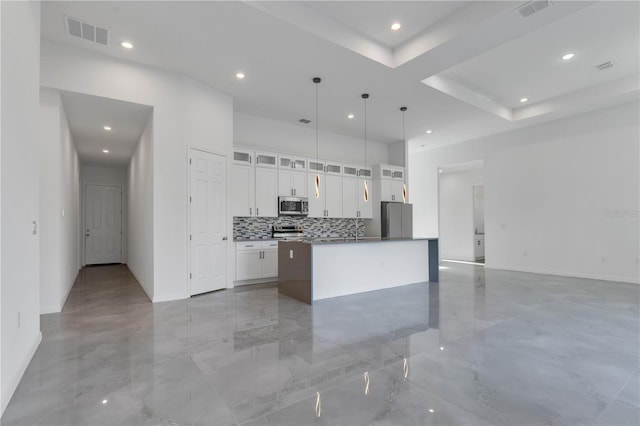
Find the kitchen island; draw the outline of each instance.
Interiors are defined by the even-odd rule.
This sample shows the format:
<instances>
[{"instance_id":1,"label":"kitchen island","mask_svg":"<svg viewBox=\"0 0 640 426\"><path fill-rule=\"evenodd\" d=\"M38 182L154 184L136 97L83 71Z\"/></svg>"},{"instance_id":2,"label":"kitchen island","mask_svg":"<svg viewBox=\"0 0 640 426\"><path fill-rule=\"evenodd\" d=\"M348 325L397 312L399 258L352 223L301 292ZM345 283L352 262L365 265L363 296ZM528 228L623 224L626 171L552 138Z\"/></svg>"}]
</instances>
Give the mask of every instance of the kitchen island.
<instances>
[{"instance_id":1,"label":"kitchen island","mask_svg":"<svg viewBox=\"0 0 640 426\"><path fill-rule=\"evenodd\" d=\"M351 240L339 239L300 241L280 241L278 249L278 285L280 293L310 304L318 300L428 281L438 282L438 240L434 238L410 238L408 239L369 239Z\"/></svg>"}]
</instances>

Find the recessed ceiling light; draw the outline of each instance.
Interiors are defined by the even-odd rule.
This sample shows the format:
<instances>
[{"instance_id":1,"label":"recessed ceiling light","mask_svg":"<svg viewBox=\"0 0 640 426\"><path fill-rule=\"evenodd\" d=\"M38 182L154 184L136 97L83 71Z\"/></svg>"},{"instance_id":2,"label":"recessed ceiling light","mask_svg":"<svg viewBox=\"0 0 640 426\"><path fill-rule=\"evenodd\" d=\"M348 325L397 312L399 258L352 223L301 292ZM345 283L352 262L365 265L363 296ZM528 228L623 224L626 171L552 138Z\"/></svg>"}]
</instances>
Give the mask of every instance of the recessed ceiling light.
<instances>
[{"instance_id":1,"label":"recessed ceiling light","mask_svg":"<svg viewBox=\"0 0 640 426\"><path fill-rule=\"evenodd\" d=\"M108 402L107 398L106 400L105 398L103 401L102 399L102 404L107 404Z\"/></svg>"},{"instance_id":2,"label":"recessed ceiling light","mask_svg":"<svg viewBox=\"0 0 640 426\"><path fill-rule=\"evenodd\" d=\"M110 131L113 129L109 126L105 126L102 128L106 131Z\"/></svg>"},{"instance_id":3,"label":"recessed ceiling light","mask_svg":"<svg viewBox=\"0 0 640 426\"><path fill-rule=\"evenodd\" d=\"M127 41L123 41L122 43L121 41L121 46L124 48L128 49L132 49L133 48L133 44L131 42Z\"/></svg>"},{"instance_id":4,"label":"recessed ceiling light","mask_svg":"<svg viewBox=\"0 0 640 426\"><path fill-rule=\"evenodd\" d=\"M442 173L442 169L438 169L438 172L441 173Z\"/></svg>"},{"instance_id":5,"label":"recessed ceiling light","mask_svg":"<svg viewBox=\"0 0 640 426\"><path fill-rule=\"evenodd\" d=\"M443 345L442 347L441 345L440 350L443 351L444 349Z\"/></svg>"},{"instance_id":6,"label":"recessed ceiling light","mask_svg":"<svg viewBox=\"0 0 640 426\"><path fill-rule=\"evenodd\" d=\"M432 130L430 129L428 130L426 130L426 134L431 134L432 132Z\"/></svg>"},{"instance_id":7,"label":"recessed ceiling light","mask_svg":"<svg viewBox=\"0 0 640 426\"><path fill-rule=\"evenodd\" d=\"M390 27L392 31L397 31L401 28L401 24L397 22L394 22Z\"/></svg>"},{"instance_id":8,"label":"recessed ceiling light","mask_svg":"<svg viewBox=\"0 0 640 426\"><path fill-rule=\"evenodd\" d=\"M524 103L528 101L528 98L524 97L519 100L521 101L519 102Z\"/></svg>"},{"instance_id":9,"label":"recessed ceiling light","mask_svg":"<svg viewBox=\"0 0 640 426\"><path fill-rule=\"evenodd\" d=\"M103 149L102 152L105 153L109 153L109 150L107 149Z\"/></svg>"},{"instance_id":10,"label":"recessed ceiling light","mask_svg":"<svg viewBox=\"0 0 640 426\"><path fill-rule=\"evenodd\" d=\"M243 79L245 78L245 74L242 72L237 72L235 75L237 79Z\"/></svg>"},{"instance_id":11,"label":"recessed ceiling light","mask_svg":"<svg viewBox=\"0 0 640 426\"><path fill-rule=\"evenodd\" d=\"M568 53L562 56L562 60L567 61L573 58L576 55L573 53Z\"/></svg>"},{"instance_id":12,"label":"recessed ceiling light","mask_svg":"<svg viewBox=\"0 0 640 426\"><path fill-rule=\"evenodd\" d=\"M348 114L347 117L348 119L352 119L354 118L354 114Z\"/></svg>"}]
</instances>

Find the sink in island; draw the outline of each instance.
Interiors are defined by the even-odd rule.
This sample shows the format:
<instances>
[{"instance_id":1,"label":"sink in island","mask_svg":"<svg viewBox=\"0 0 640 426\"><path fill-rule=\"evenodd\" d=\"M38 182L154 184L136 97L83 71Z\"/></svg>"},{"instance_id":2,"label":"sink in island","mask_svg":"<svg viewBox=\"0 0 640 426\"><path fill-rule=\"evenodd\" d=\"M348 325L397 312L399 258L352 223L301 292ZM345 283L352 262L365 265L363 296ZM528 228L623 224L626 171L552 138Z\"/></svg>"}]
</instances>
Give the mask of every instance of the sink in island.
<instances>
[{"instance_id":1,"label":"sink in island","mask_svg":"<svg viewBox=\"0 0 640 426\"><path fill-rule=\"evenodd\" d=\"M428 281L438 282L438 238L409 238L407 239L361 239L357 240L339 239L328 239L304 241L280 241L278 249L278 285L280 293L310 304L318 300Z\"/></svg>"}]
</instances>

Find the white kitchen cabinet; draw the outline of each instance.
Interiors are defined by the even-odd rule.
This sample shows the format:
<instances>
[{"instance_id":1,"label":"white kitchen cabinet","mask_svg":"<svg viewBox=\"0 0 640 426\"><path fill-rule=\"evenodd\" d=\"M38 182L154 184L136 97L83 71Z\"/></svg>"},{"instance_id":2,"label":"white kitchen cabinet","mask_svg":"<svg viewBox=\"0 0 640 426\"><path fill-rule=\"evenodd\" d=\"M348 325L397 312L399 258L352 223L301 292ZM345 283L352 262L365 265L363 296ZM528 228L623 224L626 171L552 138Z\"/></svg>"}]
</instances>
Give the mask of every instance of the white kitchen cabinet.
<instances>
[{"instance_id":1,"label":"white kitchen cabinet","mask_svg":"<svg viewBox=\"0 0 640 426\"><path fill-rule=\"evenodd\" d=\"M342 176L338 176L327 174L325 176L325 208L326 212L325 217L336 218L342 217L342 203L343 199L342 192Z\"/></svg>"},{"instance_id":2,"label":"white kitchen cabinet","mask_svg":"<svg viewBox=\"0 0 640 426\"><path fill-rule=\"evenodd\" d=\"M243 217L255 215L255 167L233 164L231 170L232 189L231 192L231 204L232 216Z\"/></svg>"},{"instance_id":3,"label":"white kitchen cabinet","mask_svg":"<svg viewBox=\"0 0 640 426\"><path fill-rule=\"evenodd\" d=\"M309 217L325 217L338 218L342 217L342 205L343 201L342 190L342 176L326 174L320 173L320 197L315 199L315 174L307 174L307 183L309 203Z\"/></svg>"},{"instance_id":4,"label":"white kitchen cabinet","mask_svg":"<svg viewBox=\"0 0 640 426\"><path fill-rule=\"evenodd\" d=\"M239 217L249 217L253 216L266 217L274 217L278 216L277 203L277 170L273 169L232 164L232 180L231 203L232 215Z\"/></svg>"},{"instance_id":5,"label":"white kitchen cabinet","mask_svg":"<svg viewBox=\"0 0 640 426\"><path fill-rule=\"evenodd\" d=\"M342 217L347 218L358 218L358 208L359 206L357 194L357 189L358 181L357 177L351 177L343 176L342 185Z\"/></svg>"},{"instance_id":6,"label":"white kitchen cabinet","mask_svg":"<svg viewBox=\"0 0 640 426\"><path fill-rule=\"evenodd\" d=\"M272 243L268 243L273 245L271 248L263 247L263 251L261 267L261 278L278 277L278 251L277 242ZM266 242L262 244L266 244Z\"/></svg>"},{"instance_id":7,"label":"white kitchen cabinet","mask_svg":"<svg viewBox=\"0 0 640 426\"><path fill-rule=\"evenodd\" d=\"M380 201L399 202L403 202L402 195L403 181L390 179L379 179L381 194Z\"/></svg>"},{"instance_id":8,"label":"white kitchen cabinet","mask_svg":"<svg viewBox=\"0 0 640 426\"><path fill-rule=\"evenodd\" d=\"M272 168L277 168L277 155L272 153L260 152L255 152L255 165L258 166Z\"/></svg>"},{"instance_id":9,"label":"white kitchen cabinet","mask_svg":"<svg viewBox=\"0 0 640 426\"><path fill-rule=\"evenodd\" d=\"M250 242L236 242L236 281L272 279L278 276L277 262L277 251L278 241L252 241Z\"/></svg>"},{"instance_id":10,"label":"white kitchen cabinet","mask_svg":"<svg viewBox=\"0 0 640 426\"><path fill-rule=\"evenodd\" d=\"M359 217L358 210L357 188L358 182L357 176L358 172L358 168L356 166L348 165L343 165L342 196L342 218L355 218Z\"/></svg>"},{"instance_id":11,"label":"white kitchen cabinet","mask_svg":"<svg viewBox=\"0 0 640 426\"><path fill-rule=\"evenodd\" d=\"M247 150L239 148L234 150L233 157L234 164L249 165L253 165L253 160L254 152L250 150Z\"/></svg>"},{"instance_id":12,"label":"white kitchen cabinet","mask_svg":"<svg viewBox=\"0 0 640 426\"><path fill-rule=\"evenodd\" d=\"M307 197L307 174L303 172L295 171L292 169L278 169L278 196L288 196Z\"/></svg>"},{"instance_id":13,"label":"white kitchen cabinet","mask_svg":"<svg viewBox=\"0 0 640 426\"><path fill-rule=\"evenodd\" d=\"M294 169L300 171L307 172L307 159L288 155L278 155L278 167L285 169Z\"/></svg>"},{"instance_id":14,"label":"white kitchen cabinet","mask_svg":"<svg viewBox=\"0 0 640 426\"><path fill-rule=\"evenodd\" d=\"M277 194L278 190L278 173L276 169L265 168L261 167L255 167L255 196L256 216L263 217L278 217L278 212Z\"/></svg>"}]
</instances>

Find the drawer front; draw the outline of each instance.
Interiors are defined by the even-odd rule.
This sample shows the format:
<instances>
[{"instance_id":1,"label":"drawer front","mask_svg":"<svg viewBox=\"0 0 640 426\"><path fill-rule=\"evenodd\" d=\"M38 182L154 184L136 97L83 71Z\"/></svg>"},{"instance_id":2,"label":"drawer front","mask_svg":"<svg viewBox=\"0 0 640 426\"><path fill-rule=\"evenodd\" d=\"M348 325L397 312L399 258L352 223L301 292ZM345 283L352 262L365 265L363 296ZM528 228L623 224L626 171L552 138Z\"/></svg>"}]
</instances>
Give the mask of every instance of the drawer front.
<instances>
[{"instance_id":1,"label":"drawer front","mask_svg":"<svg viewBox=\"0 0 640 426\"><path fill-rule=\"evenodd\" d=\"M264 242L260 242L258 241L256 242L237 242L236 245L236 250L257 250L261 249L261 244Z\"/></svg>"},{"instance_id":2,"label":"drawer front","mask_svg":"<svg viewBox=\"0 0 640 426\"><path fill-rule=\"evenodd\" d=\"M277 249L278 247L278 241L266 241L259 243L261 244L260 248L263 250L273 249Z\"/></svg>"}]
</instances>

